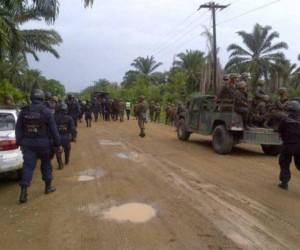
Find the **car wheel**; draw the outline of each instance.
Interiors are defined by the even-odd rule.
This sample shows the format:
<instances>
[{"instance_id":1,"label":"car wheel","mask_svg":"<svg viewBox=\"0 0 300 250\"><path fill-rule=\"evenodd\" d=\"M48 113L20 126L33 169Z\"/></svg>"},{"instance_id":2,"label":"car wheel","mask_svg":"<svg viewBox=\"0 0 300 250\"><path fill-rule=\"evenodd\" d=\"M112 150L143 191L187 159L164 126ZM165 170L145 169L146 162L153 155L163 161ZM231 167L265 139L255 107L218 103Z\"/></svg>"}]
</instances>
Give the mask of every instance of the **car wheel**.
<instances>
[{"instance_id":1,"label":"car wheel","mask_svg":"<svg viewBox=\"0 0 300 250\"><path fill-rule=\"evenodd\" d=\"M180 119L178 123L177 136L179 140L186 141L190 138L191 133L186 130L185 121L182 119Z\"/></svg>"}]
</instances>

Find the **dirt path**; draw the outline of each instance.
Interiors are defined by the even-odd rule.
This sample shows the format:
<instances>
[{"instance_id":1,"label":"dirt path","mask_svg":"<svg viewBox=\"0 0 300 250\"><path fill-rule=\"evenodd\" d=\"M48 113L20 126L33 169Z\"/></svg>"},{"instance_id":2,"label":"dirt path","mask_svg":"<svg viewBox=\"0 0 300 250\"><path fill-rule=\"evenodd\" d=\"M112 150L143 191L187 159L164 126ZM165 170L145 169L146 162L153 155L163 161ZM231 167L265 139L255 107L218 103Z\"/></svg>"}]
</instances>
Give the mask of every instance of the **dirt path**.
<instances>
[{"instance_id":1,"label":"dirt path","mask_svg":"<svg viewBox=\"0 0 300 250\"><path fill-rule=\"evenodd\" d=\"M181 142L176 139L174 128L152 124L147 126L147 137L143 139L138 138L135 121L123 123L98 123L91 130L81 127L78 143L73 147L72 164L62 171L55 170L55 184L58 190L55 194L48 196L43 195L43 184L37 170L29 195L29 203L24 206L17 205L19 188L14 182L0 181L0 216L1 232L0 237L1 249L29 249L33 250L50 249L181 249L300 249L300 175L293 170L293 178L288 192L282 191L276 187L278 172L277 159L263 155L258 148L246 146L237 148L231 156L218 156L212 150L208 138L193 135L190 142ZM134 209L133 220L142 220L142 223L115 220L125 214L116 211L117 217L109 218L121 204L148 205L144 213ZM113 213L108 213L113 206Z\"/></svg>"}]
</instances>

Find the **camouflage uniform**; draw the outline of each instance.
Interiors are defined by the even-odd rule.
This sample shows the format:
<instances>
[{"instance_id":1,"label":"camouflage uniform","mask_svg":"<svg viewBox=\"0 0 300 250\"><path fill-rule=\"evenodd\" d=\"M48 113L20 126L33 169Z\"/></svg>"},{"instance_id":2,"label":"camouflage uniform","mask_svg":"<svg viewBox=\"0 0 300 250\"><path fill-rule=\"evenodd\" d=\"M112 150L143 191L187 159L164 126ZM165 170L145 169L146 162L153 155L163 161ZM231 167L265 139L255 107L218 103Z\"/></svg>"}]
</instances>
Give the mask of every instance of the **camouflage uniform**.
<instances>
[{"instance_id":1,"label":"camouflage uniform","mask_svg":"<svg viewBox=\"0 0 300 250\"><path fill-rule=\"evenodd\" d=\"M229 76L228 75L224 76L223 81L223 85L220 91L217 96L218 99L228 99L233 100L234 98L235 93L236 89L235 85L238 77L238 75L234 74L233 74Z\"/></svg>"},{"instance_id":2,"label":"camouflage uniform","mask_svg":"<svg viewBox=\"0 0 300 250\"><path fill-rule=\"evenodd\" d=\"M125 109L126 108L125 104L123 100L121 100L119 104L119 114L120 122L123 122L124 121Z\"/></svg>"},{"instance_id":3,"label":"camouflage uniform","mask_svg":"<svg viewBox=\"0 0 300 250\"><path fill-rule=\"evenodd\" d=\"M143 138L144 137L146 136L145 131L145 127L146 117L147 109L146 105L144 101L144 97L142 95L139 99L139 103L135 106L135 116L136 116L138 120L138 124L140 131L140 132L139 136Z\"/></svg>"},{"instance_id":4,"label":"camouflage uniform","mask_svg":"<svg viewBox=\"0 0 300 250\"><path fill-rule=\"evenodd\" d=\"M245 129L247 129L249 124L249 106L247 90L246 91L247 84L244 82L239 82L237 89L235 92L234 99L235 112L241 115L242 117Z\"/></svg>"},{"instance_id":5,"label":"camouflage uniform","mask_svg":"<svg viewBox=\"0 0 300 250\"><path fill-rule=\"evenodd\" d=\"M286 116L287 116L287 106L289 102L288 94L286 89L284 88L280 88L278 92L279 98L280 99L276 100L272 106L270 106L269 110L269 114L268 114L266 119L265 126L271 127L277 130L281 119Z\"/></svg>"},{"instance_id":6,"label":"camouflage uniform","mask_svg":"<svg viewBox=\"0 0 300 250\"><path fill-rule=\"evenodd\" d=\"M166 116L165 119L165 124L168 124L169 123L170 115L171 105L168 104L165 109Z\"/></svg>"},{"instance_id":7,"label":"camouflage uniform","mask_svg":"<svg viewBox=\"0 0 300 250\"><path fill-rule=\"evenodd\" d=\"M154 117L156 105L155 106L154 102L150 102L149 109L150 116L150 120L152 123L155 119L155 117Z\"/></svg>"},{"instance_id":8,"label":"camouflage uniform","mask_svg":"<svg viewBox=\"0 0 300 250\"><path fill-rule=\"evenodd\" d=\"M158 102L155 106L155 114L154 121L158 123L160 122L161 107L159 103Z\"/></svg>"}]
</instances>

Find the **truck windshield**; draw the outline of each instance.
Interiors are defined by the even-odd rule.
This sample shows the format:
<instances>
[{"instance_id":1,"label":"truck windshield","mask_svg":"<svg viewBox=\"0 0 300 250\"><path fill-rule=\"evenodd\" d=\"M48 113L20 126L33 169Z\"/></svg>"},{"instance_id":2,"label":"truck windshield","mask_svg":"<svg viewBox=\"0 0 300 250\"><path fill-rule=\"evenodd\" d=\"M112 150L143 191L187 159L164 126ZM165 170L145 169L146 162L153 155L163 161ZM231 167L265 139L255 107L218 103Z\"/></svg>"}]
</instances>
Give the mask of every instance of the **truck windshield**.
<instances>
[{"instance_id":1,"label":"truck windshield","mask_svg":"<svg viewBox=\"0 0 300 250\"><path fill-rule=\"evenodd\" d=\"M4 113L0 113L0 131L6 131L15 130L15 119L13 115L12 114Z\"/></svg>"}]
</instances>

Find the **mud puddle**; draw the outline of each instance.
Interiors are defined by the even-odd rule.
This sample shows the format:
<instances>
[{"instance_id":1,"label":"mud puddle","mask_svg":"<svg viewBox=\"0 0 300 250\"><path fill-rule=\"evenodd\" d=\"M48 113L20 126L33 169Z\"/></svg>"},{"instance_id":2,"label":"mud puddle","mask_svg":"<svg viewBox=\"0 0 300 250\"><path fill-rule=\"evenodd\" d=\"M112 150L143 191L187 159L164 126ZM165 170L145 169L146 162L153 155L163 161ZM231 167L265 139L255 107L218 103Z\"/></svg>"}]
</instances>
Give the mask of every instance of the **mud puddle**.
<instances>
[{"instance_id":1,"label":"mud puddle","mask_svg":"<svg viewBox=\"0 0 300 250\"><path fill-rule=\"evenodd\" d=\"M120 206L116 206L112 207L108 210L103 212L103 215L104 219L113 220L119 222L143 223L144 223L150 220L156 216L156 210L152 207L148 205L139 203L129 203Z\"/></svg>"},{"instance_id":2,"label":"mud puddle","mask_svg":"<svg viewBox=\"0 0 300 250\"><path fill-rule=\"evenodd\" d=\"M67 180L72 181L87 182L92 181L99 178L104 176L104 174L105 174L103 170L99 168L95 169L89 169L79 172L76 176L68 177Z\"/></svg>"},{"instance_id":3,"label":"mud puddle","mask_svg":"<svg viewBox=\"0 0 300 250\"><path fill-rule=\"evenodd\" d=\"M120 152L122 153L118 153L115 155L119 158L128 160L137 161L139 156L138 153L134 152Z\"/></svg>"},{"instance_id":4,"label":"mud puddle","mask_svg":"<svg viewBox=\"0 0 300 250\"><path fill-rule=\"evenodd\" d=\"M98 142L100 145L107 146L123 146L124 148L124 144L121 142L114 141L108 140L98 140Z\"/></svg>"}]
</instances>

